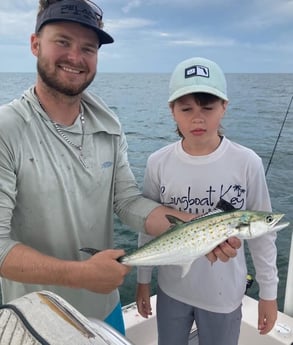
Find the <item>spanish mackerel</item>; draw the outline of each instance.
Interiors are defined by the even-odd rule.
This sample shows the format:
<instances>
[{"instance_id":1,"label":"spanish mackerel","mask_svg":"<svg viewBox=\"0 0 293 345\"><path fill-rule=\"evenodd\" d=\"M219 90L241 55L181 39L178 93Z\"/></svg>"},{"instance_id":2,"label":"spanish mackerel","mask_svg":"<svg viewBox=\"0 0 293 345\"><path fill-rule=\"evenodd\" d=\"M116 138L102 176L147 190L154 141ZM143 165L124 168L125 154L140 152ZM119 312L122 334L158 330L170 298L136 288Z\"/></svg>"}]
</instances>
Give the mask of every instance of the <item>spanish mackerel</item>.
<instances>
[{"instance_id":1,"label":"spanish mackerel","mask_svg":"<svg viewBox=\"0 0 293 345\"><path fill-rule=\"evenodd\" d=\"M169 215L166 216L172 226L165 232L139 248L133 252L120 257L118 261L124 264L132 266L148 266L171 265L179 265L183 267L183 276L188 272L192 263L198 258L207 254L230 237L236 236L240 239L252 239L274 231L278 231L283 229L289 225L289 222L278 224L285 214L280 213L266 212L260 211L236 210L230 204L222 200L217 206L217 209L201 217L196 218L188 222L184 222L176 217ZM81 250L93 255L98 251L92 248L82 248Z\"/></svg>"}]
</instances>

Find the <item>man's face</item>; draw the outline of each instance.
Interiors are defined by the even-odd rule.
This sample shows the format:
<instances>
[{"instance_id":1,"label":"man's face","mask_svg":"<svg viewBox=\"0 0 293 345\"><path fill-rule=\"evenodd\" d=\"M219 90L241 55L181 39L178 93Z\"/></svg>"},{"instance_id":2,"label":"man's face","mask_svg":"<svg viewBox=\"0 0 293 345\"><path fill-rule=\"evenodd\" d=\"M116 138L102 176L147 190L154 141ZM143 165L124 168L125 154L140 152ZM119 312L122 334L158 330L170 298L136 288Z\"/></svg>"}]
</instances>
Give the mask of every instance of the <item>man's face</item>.
<instances>
[{"instance_id":1,"label":"man's face","mask_svg":"<svg viewBox=\"0 0 293 345\"><path fill-rule=\"evenodd\" d=\"M32 52L38 57L37 66L39 75L43 83L48 87L58 92L68 96L74 96L80 94L94 79L96 72L99 42L98 38L95 32L91 29L76 23L63 22L44 25L39 35L32 35Z\"/></svg>"}]
</instances>

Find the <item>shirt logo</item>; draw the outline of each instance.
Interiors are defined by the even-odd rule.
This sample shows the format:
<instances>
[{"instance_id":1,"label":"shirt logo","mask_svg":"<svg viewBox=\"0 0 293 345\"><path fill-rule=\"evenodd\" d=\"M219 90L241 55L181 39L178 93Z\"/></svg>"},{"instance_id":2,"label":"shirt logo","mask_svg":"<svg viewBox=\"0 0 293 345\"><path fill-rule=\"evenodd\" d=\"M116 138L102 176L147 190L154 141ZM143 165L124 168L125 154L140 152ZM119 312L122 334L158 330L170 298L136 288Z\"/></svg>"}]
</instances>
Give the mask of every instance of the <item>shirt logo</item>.
<instances>
[{"instance_id":1,"label":"shirt logo","mask_svg":"<svg viewBox=\"0 0 293 345\"><path fill-rule=\"evenodd\" d=\"M185 78L189 78L192 77L197 76L209 78L209 68L204 66L198 65L194 65L196 66L192 66L185 69Z\"/></svg>"},{"instance_id":2,"label":"shirt logo","mask_svg":"<svg viewBox=\"0 0 293 345\"><path fill-rule=\"evenodd\" d=\"M102 163L102 168L105 169L109 168L114 164L110 161L106 161Z\"/></svg>"}]
</instances>

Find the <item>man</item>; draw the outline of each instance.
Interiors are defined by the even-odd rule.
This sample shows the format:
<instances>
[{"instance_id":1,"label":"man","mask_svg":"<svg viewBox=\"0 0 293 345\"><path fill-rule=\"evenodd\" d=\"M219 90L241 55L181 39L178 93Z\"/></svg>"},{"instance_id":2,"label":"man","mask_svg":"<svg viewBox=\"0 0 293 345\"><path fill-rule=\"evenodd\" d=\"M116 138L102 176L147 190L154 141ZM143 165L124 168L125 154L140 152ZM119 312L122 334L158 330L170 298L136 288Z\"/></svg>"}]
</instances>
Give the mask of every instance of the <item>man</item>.
<instances>
[{"instance_id":1,"label":"man","mask_svg":"<svg viewBox=\"0 0 293 345\"><path fill-rule=\"evenodd\" d=\"M126 139L116 116L99 97L94 97L85 90L95 77L99 46L113 42L113 38L102 29L102 11L91 2L83 0L41 1L35 31L31 38L31 50L37 59L37 80L35 86L27 90L20 99L0 108L0 271L2 278L2 294L4 303L27 293L43 289L50 290L64 298L87 317L104 319L123 333L123 326L117 288L129 271L128 267L118 263L116 259L124 254L123 250L106 249L113 247L113 216L114 212L127 224L134 229L148 232L153 235L166 230L169 224L164 216L170 210L142 197L128 163ZM232 244L211 253L210 259L228 260L230 256L236 255L237 244ZM103 250L90 258L78 249L89 246ZM187 220L193 216L181 214L174 210L170 213Z\"/></svg>"}]
</instances>

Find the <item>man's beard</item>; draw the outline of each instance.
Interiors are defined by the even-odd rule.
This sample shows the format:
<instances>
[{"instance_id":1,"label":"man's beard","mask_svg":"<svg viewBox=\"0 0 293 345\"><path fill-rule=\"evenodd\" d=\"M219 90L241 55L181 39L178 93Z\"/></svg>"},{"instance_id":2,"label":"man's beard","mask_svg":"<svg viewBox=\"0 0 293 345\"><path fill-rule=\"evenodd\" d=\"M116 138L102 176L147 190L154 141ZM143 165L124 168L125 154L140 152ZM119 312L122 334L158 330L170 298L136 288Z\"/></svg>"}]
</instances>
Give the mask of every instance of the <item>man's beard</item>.
<instances>
[{"instance_id":1,"label":"man's beard","mask_svg":"<svg viewBox=\"0 0 293 345\"><path fill-rule=\"evenodd\" d=\"M37 62L37 67L38 73L44 83L51 89L64 95L69 96L76 96L82 93L91 83L95 77L95 74L88 80L78 86L70 85L70 82L68 82L68 85L59 80L57 74L46 72L50 69L46 68L46 64L42 63L42 58L39 58Z\"/></svg>"}]
</instances>

